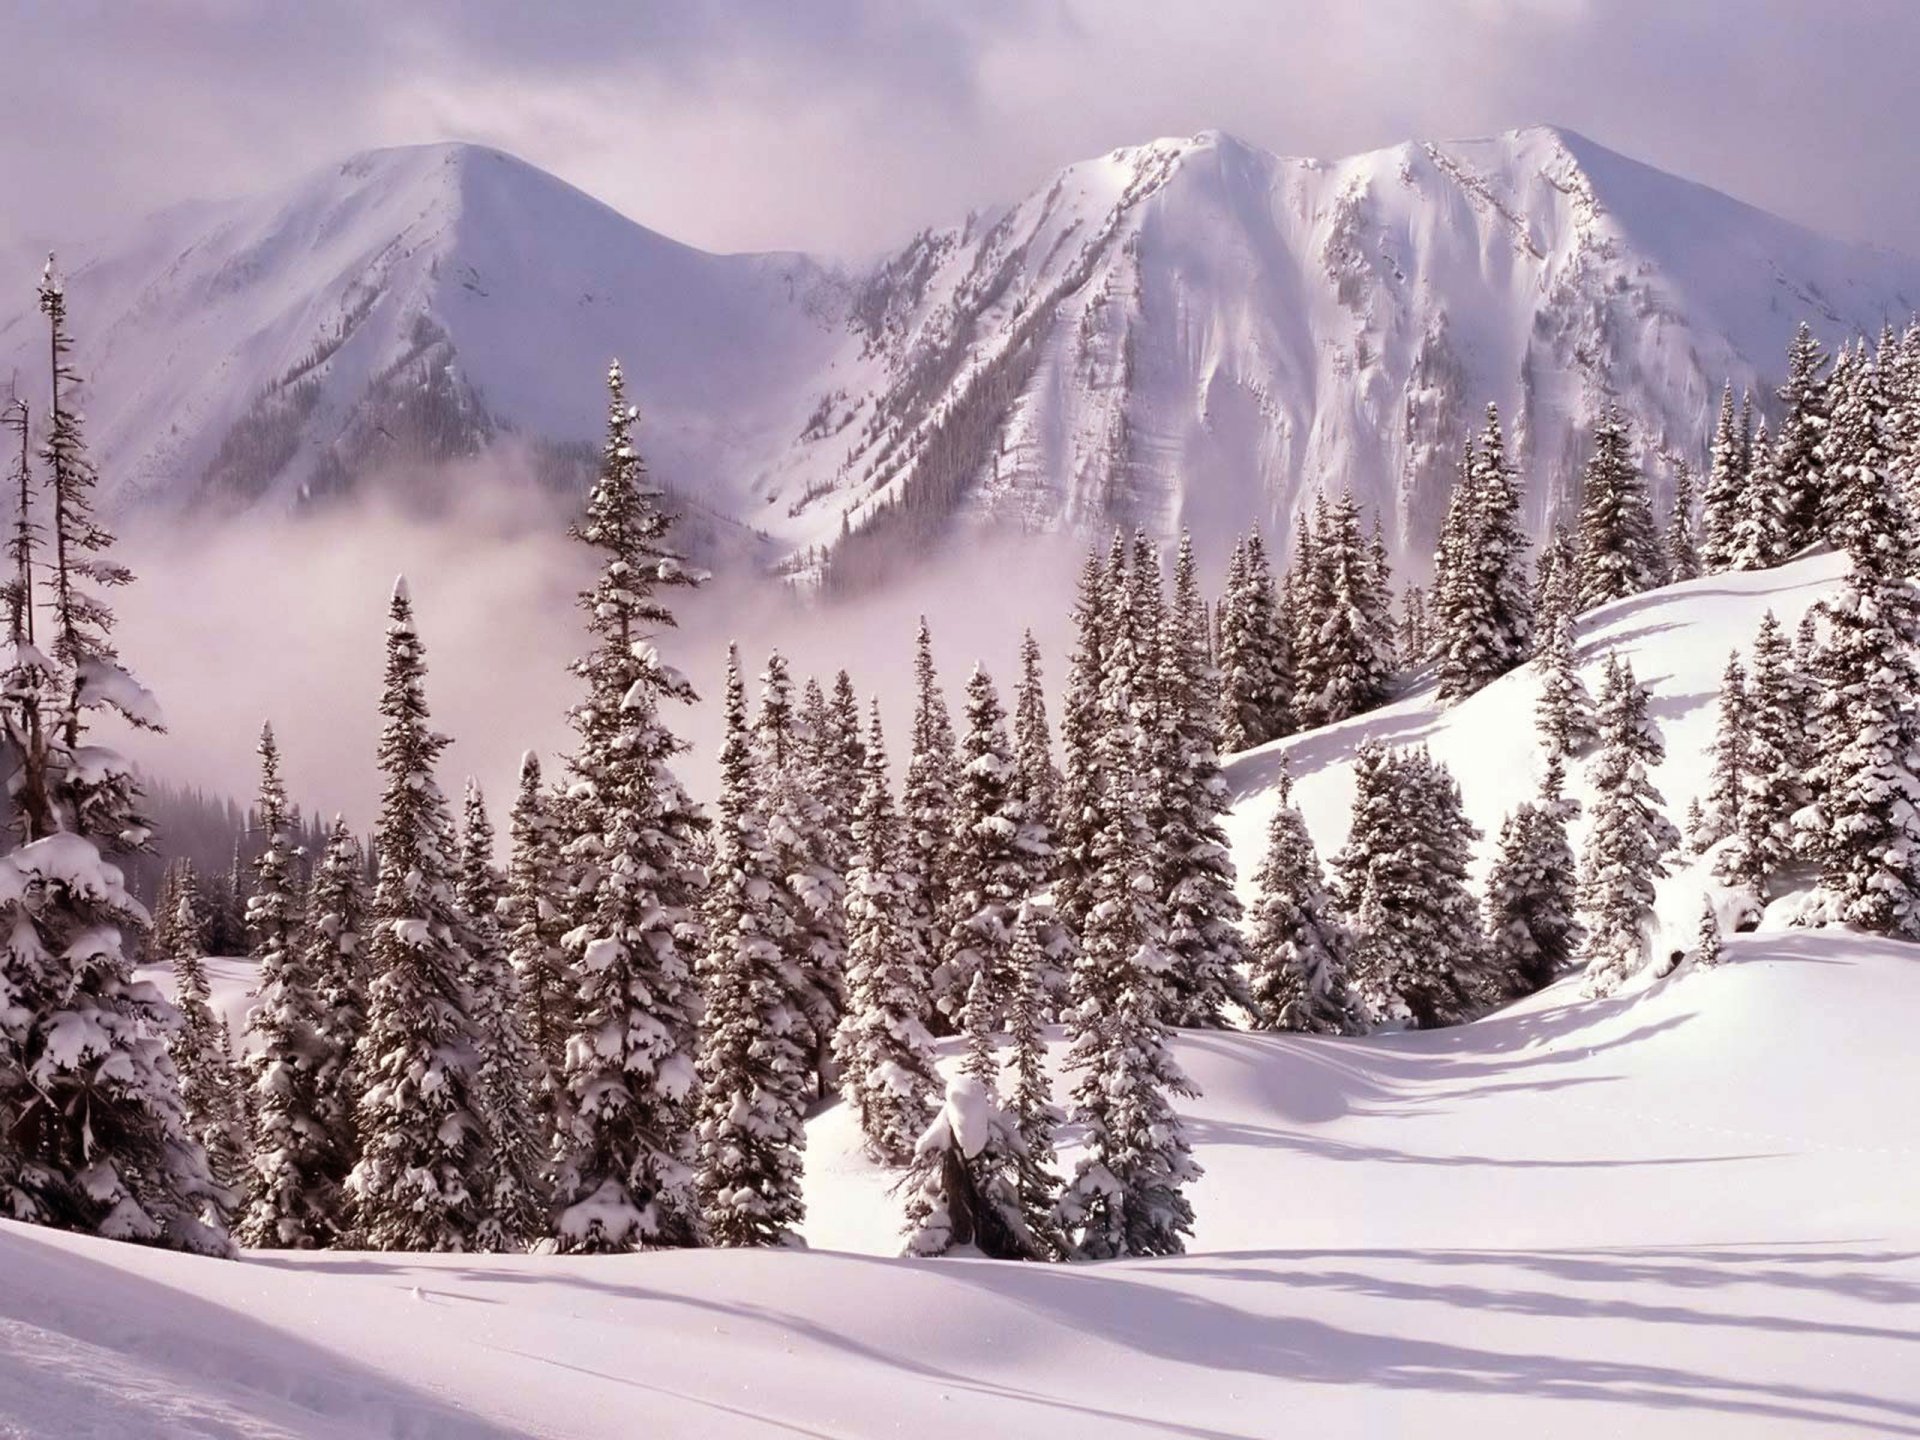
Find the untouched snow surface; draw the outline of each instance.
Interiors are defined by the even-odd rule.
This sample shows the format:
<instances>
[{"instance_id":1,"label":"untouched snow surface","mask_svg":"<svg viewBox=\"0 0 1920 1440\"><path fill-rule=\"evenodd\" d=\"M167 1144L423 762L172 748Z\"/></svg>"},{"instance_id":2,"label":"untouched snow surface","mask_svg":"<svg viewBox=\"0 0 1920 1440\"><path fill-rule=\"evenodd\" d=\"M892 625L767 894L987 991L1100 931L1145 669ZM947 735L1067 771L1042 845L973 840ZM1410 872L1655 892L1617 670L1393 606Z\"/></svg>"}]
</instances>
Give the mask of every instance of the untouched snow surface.
<instances>
[{"instance_id":1,"label":"untouched snow surface","mask_svg":"<svg viewBox=\"0 0 1920 1440\"><path fill-rule=\"evenodd\" d=\"M892 1178L858 1156L852 1116L834 1105L809 1126L807 1253L700 1252L600 1258L254 1254L237 1263L200 1260L0 1223L0 1436L956 1436L1720 1436L1920 1434L1920 1119L1910 1101L1919 1086L1920 947L1830 931L1730 935L1722 968L1679 972L1601 1003L1582 1000L1577 977L1458 1030L1358 1039L1184 1033L1177 1056L1205 1093L1181 1106L1203 1167L1191 1254L1172 1260L1067 1266L900 1260ZM1841 561L1817 557L1767 574L1713 577L1594 613L1581 637L1591 685L1603 646L1622 647L1653 689L1670 756L1656 777L1676 811L1702 783L1719 667L1771 605L1788 627L1838 576ZM1428 744L1457 771L1483 830L1533 787L1532 676L1522 671L1444 713L1424 690L1377 714L1235 760L1237 859L1251 871L1278 753L1291 751L1303 803L1323 851L1341 840L1350 752L1365 735ZM1701 880L1684 870L1661 898L1690 922ZM225 965L214 978L227 1009L245 970Z\"/></svg>"}]
</instances>

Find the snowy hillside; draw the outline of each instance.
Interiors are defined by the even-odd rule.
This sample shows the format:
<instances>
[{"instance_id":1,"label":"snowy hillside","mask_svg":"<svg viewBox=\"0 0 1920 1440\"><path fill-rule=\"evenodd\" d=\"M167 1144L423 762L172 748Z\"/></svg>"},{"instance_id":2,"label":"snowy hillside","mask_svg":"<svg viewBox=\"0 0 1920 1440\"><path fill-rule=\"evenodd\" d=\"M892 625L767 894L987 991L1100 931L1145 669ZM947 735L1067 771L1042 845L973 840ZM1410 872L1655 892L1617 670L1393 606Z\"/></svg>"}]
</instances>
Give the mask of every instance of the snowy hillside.
<instances>
[{"instance_id":1,"label":"snowy hillside","mask_svg":"<svg viewBox=\"0 0 1920 1440\"><path fill-rule=\"evenodd\" d=\"M1201 1166L1189 1253L1168 1260L1066 1265L902 1260L893 1177L862 1158L851 1114L830 1104L808 1126L806 1252L709 1250L594 1258L258 1253L228 1264L0 1222L0 1435L577 1436L1189 1435L1758 1436L1908 1434L1920 1424L1912 1315L1920 1303L1920 1226L1911 1203L1920 1132L1913 1106L1873 1102L1920 1085L1911 1032L1920 986L1914 946L1843 931L1730 935L1724 961L1588 1002L1572 976L1509 1008L1457 1029L1351 1039L1182 1031L1176 1054L1203 1093L1180 1105ZM1485 831L1535 786L1531 673L1521 670L1444 712L1423 688L1383 711L1237 758L1231 830L1243 876L1253 868L1282 751L1323 851L1342 839L1351 751L1363 738L1430 745L1461 777L1468 810ZM1787 626L1834 584L1845 562L1821 556L1768 572L1713 576L1593 612L1579 635L1590 684L1607 650L1630 655L1669 742L1657 780L1676 810L1702 785L1719 668L1770 607ZM214 1002L230 1017L244 1004L245 962L214 963ZM1690 917L1698 879L1680 875L1664 897Z\"/></svg>"},{"instance_id":2,"label":"snowy hillside","mask_svg":"<svg viewBox=\"0 0 1920 1440\"><path fill-rule=\"evenodd\" d=\"M457 144L370 153L259 199L184 207L127 229L77 266L72 283L98 444L111 480L132 492L229 508L335 487L384 462L461 453L505 430L548 443L598 440L601 367L622 354L644 411L646 453L670 485L794 548L869 529L875 568L961 514L1035 527L1192 526L1207 554L1252 522L1281 527L1312 488L1349 485L1384 517L1396 552L1424 570L1460 443L1489 400L1506 411L1535 530L1565 495L1599 399L1617 394L1651 448L1700 459L1721 385L1776 377L1792 325L1806 317L1830 340L1920 309L1920 262L1819 236L1561 131L1539 126L1468 143L1410 144L1334 162L1280 158L1216 132L1141 145L1069 167L1027 198L921 236L861 274L796 256L708 256L648 231L547 175L499 153ZM38 326L0 322L0 369L36 374Z\"/></svg>"},{"instance_id":3,"label":"snowy hillside","mask_svg":"<svg viewBox=\"0 0 1920 1440\"><path fill-rule=\"evenodd\" d=\"M1910 1433L1920 1418L1911 1317L1920 1300L1920 1234L1908 1199L1920 1144L1911 1108L1860 1103L1920 1084L1908 1033L1920 986L1910 946L1805 934L1731 938L1723 969L1681 975L1648 996L1589 1004L1565 982L1508 1011L1454 1031L1357 1042L1249 1035L1185 1036L1179 1056L1207 1093L1185 1107L1202 1164L1196 1243L1178 1260L1068 1266L886 1259L896 1220L879 1179L848 1154L850 1130L837 1110L812 1125L809 1200L814 1253L704 1251L587 1259L275 1254L227 1264L0 1223L0 1434L332 1436L747 1436L1192 1435L1329 1434L1746 1436Z\"/></svg>"}]
</instances>

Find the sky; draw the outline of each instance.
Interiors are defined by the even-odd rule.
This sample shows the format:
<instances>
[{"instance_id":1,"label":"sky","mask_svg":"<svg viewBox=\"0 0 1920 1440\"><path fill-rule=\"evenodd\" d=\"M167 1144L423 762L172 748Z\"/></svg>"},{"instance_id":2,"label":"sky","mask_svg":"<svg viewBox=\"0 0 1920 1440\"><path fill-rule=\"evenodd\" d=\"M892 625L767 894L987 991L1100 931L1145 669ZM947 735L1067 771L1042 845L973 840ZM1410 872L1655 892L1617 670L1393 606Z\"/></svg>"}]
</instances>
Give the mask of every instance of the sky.
<instances>
[{"instance_id":1,"label":"sky","mask_svg":"<svg viewBox=\"0 0 1920 1440\"><path fill-rule=\"evenodd\" d=\"M655 0L330 0L322 6L243 0L7 0L0 81L0 258L10 263L51 242L87 237L174 199L253 192L372 146L459 139L496 145L558 174L649 226L709 250L804 249L852 258L880 252L921 228L1024 193L1064 164L1158 136L1218 127L1278 153L1333 157L1413 138L1457 138L1546 121L1822 229L1920 253L1920 187L1910 183L1920 104L1910 67L1920 48L1920 4L1899 0L1365 0Z\"/></svg>"}]
</instances>

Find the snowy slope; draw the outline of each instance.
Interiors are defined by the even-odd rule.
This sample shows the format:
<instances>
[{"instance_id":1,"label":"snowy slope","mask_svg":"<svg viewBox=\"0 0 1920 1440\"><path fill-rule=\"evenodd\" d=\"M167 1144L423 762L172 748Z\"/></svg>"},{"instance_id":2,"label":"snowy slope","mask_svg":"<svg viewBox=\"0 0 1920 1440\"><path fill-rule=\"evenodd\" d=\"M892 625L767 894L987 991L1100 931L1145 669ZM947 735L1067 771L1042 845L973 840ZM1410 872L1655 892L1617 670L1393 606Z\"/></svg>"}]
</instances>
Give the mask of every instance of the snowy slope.
<instances>
[{"instance_id":1,"label":"snowy slope","mask_svg":"<svg viewBox=\"0 0 1920 1440\"><path fill-rule=\"evenodd\" d=\"M1189 525L1209 548L1255 519L1280 529L1312 492L1349 486L1385 519L1391 542L1424 569L1462 440L1491 400L1504 409L1529 486L1529 517L1537 531L1568 496L1597 406L1614 395L1634 418L1648 449L1699 461L1723 381L1745 386L1779 371L1783 344L1802 317L1832 338L1906 320L1920 301L1920 261L1823 239L1715 192L1632 162L1567 131L1538 126L1472 142L1404 145L1335 162L1279 158L1214 131L1119 151L1063 171L1050 185L1005 211L923 236L870 282L853 307L867 354L835 379L833 433L791 452L781 494L813 499L815 537L829 537L845 511L856 528L903 495L1038 526L1136 520L1164 534Z\"/></svg>"},{"instance_id":2,"label":"snowy slope","mask_svg":"<svg viewBox=\"0 0 1920 1440\"><path fill-rule=\"evenodd\" d=\"M1733 937L1721 971L1682 974L1650 995L1587 1005L1562 984L1506 1013L1455 1031L1364 1041L1229 1035L1184 1037L1179 1056L1207 1093L1185 1107L1203 1165L1194 1252L1165 1261L1057 1267L877 1258L893 1242L879 1177L857 1173L837 1110L812 1125L809 1233L842 1252L661 1254L615 1259L288 1255L209 1262L0 1224L0 1435L613 1436L1331 1435L1640 1436L1907 1434L1920 1427L1912 1316L1920 1302L1920 1228L1909 1202L1920 1146L1912 1108L1860 1101L1911 1092L1920 1073L1908 1036L1920 985L1910 946L1799 935Z\"/></svg>"},{"instance_id":3,"label":"snowy slope","mask_svg":"<svg viewBox=\"0 0 1920 1440\"><path fill-rule=\"evenodd\" d=\"M1913 1315L1920 1309L1920 1115L1897 1100L1920 1084L1911 1026L1920 1008L1920 947L1826 931L1730 935L1724 964L1584 1002L1576 978L1457 1030L1352 1040L1229 1033L1180 1035L1177 1056L1204 1093L1180 1105L1202 1164L1191 1253L1169 1261L1057 1266L895 1260L900 1212L887 1175L859 1157L851 1115L829 1105L808 1126L806 1253L684 1253L601 1259L276 1254L216 1263L0 1224L0 1435L653 1436L1311 1435L1637 1436L1914 1434L1920 1423ZM1430 744L1461 776L1468 808L1484 830L1535 784L1531 675L1519 672L1446 712L1423 689L1379 713L1236 759L1232 833L1243 874L1256 860L1278 752L1290 749L1304 806L1324 851L1343 837L1350 751L1363 735ZM1824 556L1766 573L1713 577L1594 612L1579 641L1591 683L1605 646L1624 650L1653 689L1670 756L1655 777L1676 809L1701 785L1719 667L1771 606L1787 625L1836 581L1842 561ZM217 962L214 988L228 1011L249 980L243 962ZM1691 876L1665 887L1689 923Z\"/></svg>"},{"instance_id":4,"label":"snowy slope","mask_svg":"<svg viewBox=\"0 0 1920 1440\"><path fill-rule=\"evenodd\" d=\"M1315 489L1350 486L1385 519L1395 552L1423 570L1460 440L1490 399L1510 417L1536 530L1567 493L1595 406L1617 394L1650 447L1698 459L1721 384L1775 375L1792 325L1807 317L1830 339L1906 319L1920 304L1920 262L1822 237L1559 130L1537 126L1483 140L1407 144L1334 162L1281 158L1216 132L1144 144L1071 166L1026 198L917 238L860 274L798 256L714 256L675 244L519 161L468 145L366 153L269 196L167 212L76 261L71 287L99 447L121 492L232 508L329 487L386 460L450 452L506 430L550 442L598 439L601 367L616 352L629 362L649 456L667 482L792 549L870 528L883 555L906 548L904 509L935 530L956 514L1036 528L1193 527L1207 552L1253 521L1280 527ZM38 317L0 322L0 374L39 375Z\"/></svg>"}]
</instances>

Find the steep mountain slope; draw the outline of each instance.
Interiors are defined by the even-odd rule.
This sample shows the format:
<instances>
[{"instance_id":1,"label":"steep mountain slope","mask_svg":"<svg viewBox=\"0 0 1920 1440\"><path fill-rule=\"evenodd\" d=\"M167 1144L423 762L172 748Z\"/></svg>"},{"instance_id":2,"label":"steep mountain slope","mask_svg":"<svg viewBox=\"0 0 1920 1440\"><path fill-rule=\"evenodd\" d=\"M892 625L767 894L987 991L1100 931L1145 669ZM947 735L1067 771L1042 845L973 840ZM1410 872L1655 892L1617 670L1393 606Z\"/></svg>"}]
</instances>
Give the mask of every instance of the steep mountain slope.
<instances>
[{"instance_id":1,"label":"steep mountain slope","mask_svg":"<svg viewBox=\"0 0 1920 1440\"><path fill-rule=\"evenodd\" d=\"M132 495L229 507L338 488L367 468L468 454L504 430L545 442L595 443L604 420L603 370L618 355L645 413L649 452L672 480L700 477L702 499L728 509L726 490L703 487L773 444L764 427L836 336L841 286L801 256L709 256L646 230L551 176L501 153L461 144L365 153L269 197L175 209L136 229L132 244L79 260L69 277L94 421L92 436L111 478ZM31 384L40 373L36 316L0 327L0 372L14 366Z\"/></svg>"},{"instance_id":2,"label":"steep mountain slope","mask_svg":"<svg viewBox=\"0 0 1920 1440\"><path fill-rule=\"evenodd\" d=\"M550 474L598 438L601 367L624 356L646 417L642 440L659 474L692 502L765 533L803 568L844 538L843 577L882 571L954 524L988 518L1025 528L1193 527L1208 551L1254 520L1280 529L1313 492L1349 486L1382 517L1395 552L1423 569L1461 442L1491 400L1508 414L1536 531L1569 499L1594 411L1610 395L1630 410L1664 486L1663 454L1698 460L1722 381L1751 384L1775 373L1792 325L1808 317L1830 340L1907 318L1920 303L1920 261L1821 237L1565 132L1540 126L1478 141L1400 146L1335 162L1281 158L1215 132L1147 144L1074 165L1019 203L922 235L861 275L798 256L713 256L675 244L509 156L460 144L372 152L261 199L177 208L77 264L71 283L98 444L124 499L199 500L218 510L330 492L385 464L466 454L504 431L536 442L536 467ZM31 313L0 326L0 376L15 368L35 394L42 359Z\"/></svg>"},{"instance_id":3,"label":"steep mountain slope","mask_svg":"<svg viewBox=\"0 0 1920 1440\"><path fill-rule=\"evenodd\" d=\"M1069 168L1049 187L1001 214L926 235L873 278L855 304L852 323L866 335L868 388L834 392L835 432L788 455L781 493L812 498L820 534L840 522L921 533L956 508L1038 525L1140 522L1164 533L1186 524L1211 541L1253 520L1280 527L1315 490L1349 487L1380 512L1394 546L1425 563L1461 442L1491 400L1508 416L1536 530L1569 498L1595 410L1612 395L1632 414L1646 448L1699 461L1723 381L1747 386L1774 372L1793 325L1805 317L1831 338L1906 320L1920 299L1920 261L1829 240L1555 129L1532 128L1469 143L1409 144L1332 163L1279 158L1217 133L1152 143Z\"/></svg>"}]
</instances>

